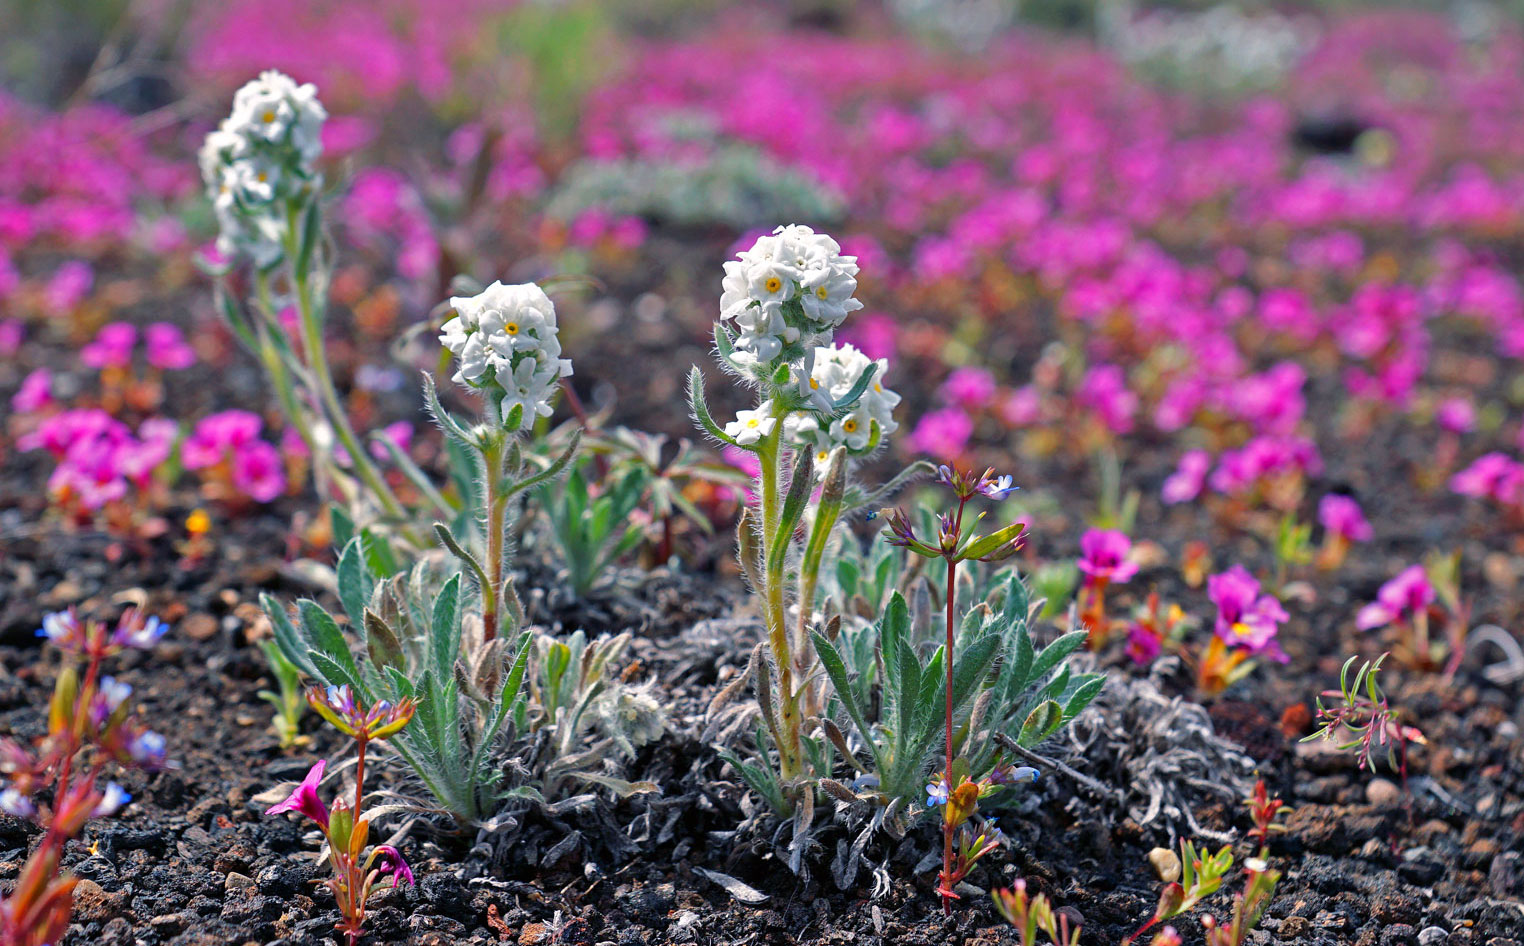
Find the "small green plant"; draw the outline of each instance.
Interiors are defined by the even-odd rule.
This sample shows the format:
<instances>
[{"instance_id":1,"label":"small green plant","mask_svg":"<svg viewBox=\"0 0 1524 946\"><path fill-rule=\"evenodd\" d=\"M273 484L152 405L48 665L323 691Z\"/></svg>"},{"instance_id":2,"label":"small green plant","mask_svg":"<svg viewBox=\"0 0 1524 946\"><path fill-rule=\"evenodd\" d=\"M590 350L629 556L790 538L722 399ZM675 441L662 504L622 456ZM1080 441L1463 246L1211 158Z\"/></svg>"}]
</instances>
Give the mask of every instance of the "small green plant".
<instances>
[{"instance_id":1,"label":"small green plant","mask_svg":"<svg viewBox=\"0 0 1524 946\"><path fill-rule=\"evenodd\" d=\"M540 487L540 504L551 526L551 532L562 554L570 584L578 595L586 595L610 565L634 549L644 539L645 531L642 524L630 518L640 505L648 485L648 475L644 468L635 466L612 472L593 490L584 472L590 465L585 463L572 471L561 484Z\"/></svg>"},{"instance_id":2,"label":"small green plant","mask_svg":"<svg viewBox=\"0 0 1524 946\"><path fill-rule=\"evenodd\" d=\"M993 891L992 896L996 909L1016 930L1022 946L1038 946L1037 934L1040 930L1057 946L1079 946L1080 927L1076 925L1072 927L1067 916L1053 909L1047 897L1043 893L1028 897L1025 880L1018 879L1011 888Z\"/></svg>"},{"instance_id":3,"label":"small green plant","mask_svg":"<svg viewBox=\"0 0 1524 946\"><path fill-rule=\"evenodd\" d=\"M1336 741L1338 750L1356 752L1359 769L1374 771L1376 754L1384 754L1390 769L1400 774L1405 791L1407 784L1407 749L1409 742L1425 743L1424 737L1418 729L1400 722L1398 712L1390 706L1386 696L1375 678L1388 654L1383 654L1374 661L1364 661L1351 679L1349 672L1359 658L1351 656L1341 668L1339 689L1323 691L1317 698L1319 729L1301 741L1308 742L1316 740Z\"/></svg>"},{"instance_id":4,"label":"small green plant","mask_svg":"<svg viewBox=\"0 0 1524 946\"><path fill-rule=\"evenodd\" d=\"M1154 914L1139 930L1123 940L1123 946L1128 946L1154 925L1192 910L1204 899L1217 891L1221 886L1224 878L1233 865L1231 846L1225 845L1214 855L1209 855L1204 850L1199 853L1190 840L1181 840L1180 879L1165 884Z\"/></svg>"},{"instance_id":5,"label":"small green plant","mask_svg":"<svg viewBox=\"0 0 1524 946\"><path fill-rule=\"evenodd\" d=\"M260 690L257 695L275 708L275 716L272 726L283 749L291 748L298 743L300 722L307 706L301 682L301 669L285 656L277 642L269 639L259 641L259 648L264 655L276 680L278 691Z\"/></svg>"}]
</instances>

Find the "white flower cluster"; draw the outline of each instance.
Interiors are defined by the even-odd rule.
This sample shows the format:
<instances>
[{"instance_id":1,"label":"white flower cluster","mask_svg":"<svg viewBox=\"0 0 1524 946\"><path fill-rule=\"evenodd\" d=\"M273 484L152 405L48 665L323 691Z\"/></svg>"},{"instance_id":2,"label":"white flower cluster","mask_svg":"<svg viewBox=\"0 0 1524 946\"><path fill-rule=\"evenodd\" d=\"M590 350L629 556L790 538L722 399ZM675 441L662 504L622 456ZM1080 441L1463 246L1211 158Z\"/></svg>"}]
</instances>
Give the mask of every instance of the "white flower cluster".
<instances>
[{"instance_id":1,"label":"white flower cluster","mask_svg":"<svg viewBox=\"0 0 1524 946\"><path fill-rule=\"evenodd\" d=\"M557 319L553 303L540 287L532 283L508 285L496 281L476 296L450 298L454 316L443 324L439 340L456 358L459 366L453 378L458 383L478 389L498 389L502 390L501 417L506 421L515 405L522 408L519 430L531 428L537 416L551 416L550 400L560 379L573 375L571 360L561 358Z\"/></svg>"},{"instance_id":2,"label":"white flower cluster","mask_svg":"<svg viewBox=\"0 0 1524 946\"><path fill-rule=\"evenodd\" d=\"M207 138L199 154L200 171L219 224L218 251L228 257L246 253L258 267L267 267L280 259L287 220L285 202L316 187L320 177L314 165L322 150L321 131L327 115L311 83L298 85L287 76L272 69L242 87L235 95L232 113Z\"/></svg>"},{"instance_id":3,"label":"white flower cluster","mask_svg":"<svg viewBox=\"0 0 1524 946\"><path fill-rule=\"evenodd\" d=\"M850 344L817 348L813 352L809 388L833 400L847 396L866 370L876 366L876 372L861 398L848 414L833 420L811 411L796 412L785 421L785 435L802 449L814 451L818 471L822 475L831 450L844 444L850 453L858 454L867 450L872 440L873 426L878 425L880 443L899 428L891 413L902 398L882 383L888 365L886 359L872 360Z\"/></svg>"},{"instance_id":4,"label":"white flower cluster","mask_svg":"<svg viewBox=\"0 0 1524 946\"><path fill-rule=\"evenodd\" d=\"M771 374L761 366L772 366L779 361L796 362L815 346L830 345L834 330L849 313L863 306L855 297L857 266L856 257L842 255L837 241L802 225L788 225L758 239L751 249L738 254L738 259L726 262L720 303L721 319L735 326L736 361L764 378Z\"/></svg>"}]
</instances>

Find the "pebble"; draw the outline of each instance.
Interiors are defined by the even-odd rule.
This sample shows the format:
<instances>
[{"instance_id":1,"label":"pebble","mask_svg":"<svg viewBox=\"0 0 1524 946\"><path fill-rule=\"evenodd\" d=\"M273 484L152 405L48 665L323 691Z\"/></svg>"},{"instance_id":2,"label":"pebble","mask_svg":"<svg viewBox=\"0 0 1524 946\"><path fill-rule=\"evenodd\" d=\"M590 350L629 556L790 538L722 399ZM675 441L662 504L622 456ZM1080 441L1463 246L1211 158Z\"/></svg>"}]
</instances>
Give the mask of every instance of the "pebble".
<instances>
[{"instance_id":1,"label":"pebble","mask_svg":"<svg viewBox=\"0 0 1524 946\"><path fill-rule=\"evenodd\" d=\"M1180 878L1182 867L1179 857L1170 848L1156 847L1149 851L1147 858L1159 880L1165 883L1172 883Z\"/></svg>"},{"instance_id":2,"label":"pebble","mask_svg":"<svg viewBox=\"0 0 1524 946\"><path fill-rule=\"evenodd\" d=\"M188 616L181 621L177 630L179 634L193 641L204 642L216 636L219 630L219 623L213 615L203 612L198 612Z\"/></svg>"},{"instance_id":3,"label":"pebble","mask_svg":"<svg viewBox=\"0 0 1524 946\"><path fill-rule=\"evenodd\" d=\"M1366 786L1365 791L1366 799L1370 804L1379 806L1391 804L1398 800L1401 795L1401 791L1397 785L1389 780L1382 778L1374 778Z\"/></svg>"},{"instance_id":4,"label":"pebble","mask_svg":"<svg viewBox=\"0 0 1524 946\"><path fill-rule=\"evenodd\" d=\"M1411 946L1416 940L1416 931L1411 925L1399 923L1388 926L1382 930L1380 940L1381 946Z\"/></svg>"},{"instance_id":5,"label":"pebble","mask_svg":"<svg viewBox=\"0 0 1524 946\"><path fill-rule=\"evenodd\" d=\"M1421 946L1439 946L1447 941L1449 934L1447 930L1437 926L1429 926L1418 932L1418 941Z\"/></svg>"},{"instance_id":6,"label":"pebble","mask_svg":"<svg viewBox=\"0 0 1524 946\"><path fill-rule=\"evenodd\" d=\"M251 888L256 886L254 879L242 873L235 871L231 871L226 874L224 886L226 890L231 890L241 888Z\"/></svg>"}]
</instances>

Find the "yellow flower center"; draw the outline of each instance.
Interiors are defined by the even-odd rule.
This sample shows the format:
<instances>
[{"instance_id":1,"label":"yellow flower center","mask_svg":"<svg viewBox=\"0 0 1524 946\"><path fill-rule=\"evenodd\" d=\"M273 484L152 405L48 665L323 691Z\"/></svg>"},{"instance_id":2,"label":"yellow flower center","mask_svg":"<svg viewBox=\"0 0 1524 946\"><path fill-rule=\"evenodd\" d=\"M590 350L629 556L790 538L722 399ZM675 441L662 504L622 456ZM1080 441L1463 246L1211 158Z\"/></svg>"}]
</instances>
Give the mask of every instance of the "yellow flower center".
<instances>
[{"instance_id":1,"label":"yellow flower center","mask_svg":"<svg viewBox=\"0 0 1524 946\"><path fill-rule=\"evenodd\" d=\"M880 383L875 382L873 386L875 391L875 392L882 393L883 389Z\"/></svg>"},{"instance_id":2,"label":"yellow flower center","mask_svg":"<svg viewBox=\"0 0 1524 946\"><path fill-rule=\"evenodd\" d=\"M257 175L257 180L262 183L267 182L268 176L266 172L261 171Z\"/></svg>"},{"instance_id":3,"label":"yellow flower center","mask_svg":"<svg viewBox=\"0 0 1524 946\"><path fill-rule=\"evenodd\" d=\"M812 377L809 382L811 389L819 389L819 384L818 380Z\"/></svg>"},{"instance_id":4,"label":"yellow flower center","mask_svg":"<svg viewBox=\"0 0 1524 946\"><path fill-rule=\"evenodd\" d=\"M855 432L859 426L855 419L848 419L843 422L843 427L844 431L850 434Z\"/></svg>"},{"instance_id":5,"label":"yellow flower center","mask_svg":"<svg viewBox=\"0 0 1524 946\"><path fill-rule=\"evenodd\" d=\"M821 286L816 289L815 293L818 298L825 301L828 298L829 294L827 287Z\"/></svg>"},{"instance_id":6,"label":"yellow flower center","mask_svg":"<svg viewBox=\"0 0 1524 946\"><path fill-rule=\"evenodd\" d=\"M185 522L185 529L193 535L204 535L210 530L211 522L207 513L201 509L196 509L190 513Z\"/></svg>"},{"instance_id":7,"label":"yellow flower center","mask_svg":"<svg viewBox=\"0 0 1524 946\"><path fill-rule=\"evenodd\" d=\"M505 332L511 336L519 334L520 329L519 323L514 322L510 322L505 325Z\"/></svg>"},{"instance_id":8,"label":"yellow flower center","mask_svg":"<svg viewBox=\"0 0 1524 946\"><path fill-rule=\"evenodd\" d=\"M761 424L757 418L749 418L746 422L746 428L756 428Z\"/></svg>"},{"instance_id":9,"label":"yellow flower center","mask_svg":"<svg viewBox=\"0 0 1524 946\"><path fill-rule=\"evenodd\" d=\"M781 290L782 286L782 282L780 278L776 276L771 276L765 281L764 285L767 292L771 293L775 293Z\"/></svg>"},{"instance_id":10,"label":"yellow flower center","mask_svg":"<svg viewBox=\"0 0 1524 946\"><path fill-rule=\"evenodd\" d=\"M276 113L272 110L266 110L261 117L263 122L267 124L272 123L276 120Z\"/></svg>"},{"instance_id":11,"label":"yellow flower center","mask_svg":"<svg viewBox=\"0 0 1524 946\"><path fill-rule=\"evenodd\" d=\"M817 455L817 461L822 462L826 461L829 455L827 450L820 450Z\"/></svg>"},{"instance_id":12,"label":"yellow flower center","mask_svg":"<svg viewBox=\"0 0 1524 946\"><path fill-rule=\"evenodd\" d=\"M1236 622L1230 627L1236 637L1249 637L1254 633L1252 628L1243 622Z\"/></svg>"}]
</instances>

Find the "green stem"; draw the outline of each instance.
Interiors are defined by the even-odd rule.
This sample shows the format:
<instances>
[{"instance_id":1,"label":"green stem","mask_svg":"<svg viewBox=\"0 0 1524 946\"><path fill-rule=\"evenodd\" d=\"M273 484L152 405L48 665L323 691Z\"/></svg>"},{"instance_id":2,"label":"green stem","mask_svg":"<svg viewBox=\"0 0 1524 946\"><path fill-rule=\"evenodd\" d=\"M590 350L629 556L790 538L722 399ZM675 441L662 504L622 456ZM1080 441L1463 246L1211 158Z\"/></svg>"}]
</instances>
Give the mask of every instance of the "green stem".
<instances>
[{"instance_id":1,"label":"green stem","mask_svg":"<svg viewBox=\"0 0 1524 946\"><path fill-rule=\"evenodd\" d=\"M486 467L484 485L486 548L485 569L488 585L482 588L483 607L484 641L491 642L498 634L500 589L504 578L504 554L508 500L502 493L504 446L499 436L494 443L482 451L484 463Z\"/></svg>"},{"instance_id":2,"label":"green stem","mask_svg":"<svg viewBox=\"0 0 1524 946\"><path fill-rule=\"evenodd\" d=\"M793 691L792 657L788 634L784 593L784 557L772 554L780 542L788 542L792 536L779 535L782 508L780 474L780 444L783 426L782 417L777 417L772 433L760 443L758 452L762 493L762 518L765 618L769 644L779 675L782 741L779 746L780 774L786 782L802 775L799 714Z\"/></svg>"},{"instance_id":3,"label":"green stem","mask_svg":"<svg viewBox=\"0 0 1524 946\"><path fill-rule=\"evenodd\" d=\"M403 508L359 442L335 387L324 349L321 328L313 302L310 278L298 278L297 263L300 235L300 207L294 204L288 209L286 240L287 262L296 296L298 312L308 363L320 398L336 436L349 454L356 473L382 507L384 513L391 519L400 520L406 518Z\"/></svg>"},{"instance_id":4,"label":"green stem","mask_svg":"<svg viewBox=\"0 0 1524 946\"><path fill-rule=\"evenodd\" d=\"M948 556L947 561L946 610L945 629L946 638L944 660L946 674L945 683L945 763L944 775L950 792L958 787L953 781L953 666L956 561ZM952 888L953 823L944 813L943 824L944 841L943 864L943 885L949 892ZM943 899L944 913L950 914L951 899L944 894ZM958 517L961 523L961 506Z\"/></svg>"}]
</instances>

